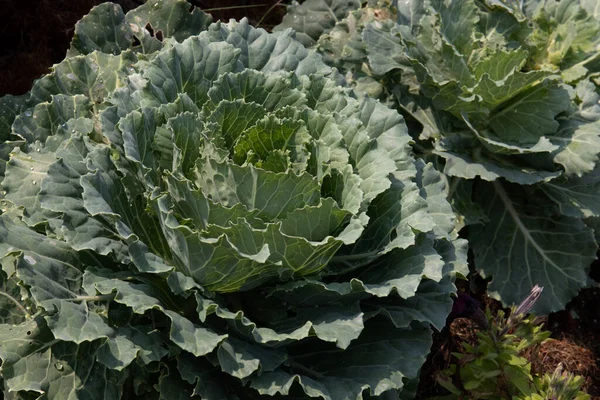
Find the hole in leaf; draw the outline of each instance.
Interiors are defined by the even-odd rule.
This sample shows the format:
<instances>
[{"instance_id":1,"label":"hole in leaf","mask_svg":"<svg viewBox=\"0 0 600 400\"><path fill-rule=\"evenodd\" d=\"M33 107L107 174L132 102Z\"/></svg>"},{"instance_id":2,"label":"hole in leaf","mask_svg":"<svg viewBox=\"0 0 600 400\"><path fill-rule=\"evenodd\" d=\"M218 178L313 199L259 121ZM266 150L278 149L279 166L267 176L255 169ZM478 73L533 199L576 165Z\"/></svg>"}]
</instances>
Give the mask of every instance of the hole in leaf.
<instances>
[{"instance_id":1,"label":"hole in leaf","mask_svg":"<svg viewBox=\"0 0 600 400\"><path fill-rule=\"evenodd\" d=\"M155 37L157 39L162 42L163 40L163 34L161 30L160 30L156 32Z\"/></svg>"},{"instance_id":2,"label":"hole in leaf","mask_svg":"<svg viewBox=\"0 0 600 400\"><path fill-rule=\"evenodd\" d=\"M137 37L135 35L132 43L132 46L137 47L135 46L140 46L141 44L141 43Z\"/></svg>"},{"instance_id":3,"label":"hole in leaf","mask_svg":"<svg viewBox=\"0 0 600 400\"><path fill-rule=\"evenodd\" d=\"M390 234L390 241L394 241L397 237L398 235L396 230L392 230Z\"/></svg>"},{"instance_id":4,"label":"hole in leaf","mask_svg":"<svg viewBox=\"0 0 600 400\"><path fill-rule=\"evenodd\" d=\"M145 28L149 33L151 36L154 36L154 31L150 23L148 23L145 26Z\"/></svg>"}]
</instances>

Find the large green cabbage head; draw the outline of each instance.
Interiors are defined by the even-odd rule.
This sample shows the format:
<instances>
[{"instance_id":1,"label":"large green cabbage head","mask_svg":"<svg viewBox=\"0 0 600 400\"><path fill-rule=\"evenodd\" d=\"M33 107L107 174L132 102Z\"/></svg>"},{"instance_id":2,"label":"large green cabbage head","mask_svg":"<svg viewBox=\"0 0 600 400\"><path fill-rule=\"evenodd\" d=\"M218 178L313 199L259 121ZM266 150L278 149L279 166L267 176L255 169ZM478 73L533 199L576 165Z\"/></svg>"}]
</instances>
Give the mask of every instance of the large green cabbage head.
<instances>
[{"instance_id":1,"label":"large green cabbage head","mask_svg":"<svg viewBox=\"0 0 600 400\"><path fill-rule=\"evenodd\" d=\"M247 21L210 24L207 17L181 0L151 2L124 15L119 7L106 2L78 23L68 57L34 85L26 96L0 98L2 214L0 218L1 296L0 354L5 393L42 392L49 398L115 399L121 396L220 399L278 396L361 399L365 390L372 395L409 395L431 345L430 323L440 330L450 309L454 269L465 270L465 242L456 238L453 213L445 200L446 184L439 172L412 158L403 117L372 99L356 100L334 69L325 66L318 55L305 49L288 30L273 35L248 25Z\"/></svg>"}]
</instances>

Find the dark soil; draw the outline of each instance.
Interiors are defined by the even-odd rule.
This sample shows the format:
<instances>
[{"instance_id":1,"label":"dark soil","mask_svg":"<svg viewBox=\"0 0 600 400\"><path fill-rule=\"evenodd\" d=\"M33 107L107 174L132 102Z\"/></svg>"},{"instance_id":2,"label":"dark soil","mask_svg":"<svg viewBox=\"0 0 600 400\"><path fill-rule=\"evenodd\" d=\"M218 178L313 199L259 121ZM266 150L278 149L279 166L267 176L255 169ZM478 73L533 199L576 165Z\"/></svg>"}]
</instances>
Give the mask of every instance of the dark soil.
<instances>
[{"instance_id":1,"label":"dark soil","mask_svg":"<svg viewBox=\"0 0 600 400\"><path fill-rule=\"evenodd\" d=\"M543 328L552 333L551 339L524 355L531 361L533 373L541 374L552 373L561 362L564 370L584 377L585 383L582 389L592 396L592 400L600 400L600 288L596 287L582 290L567 306L565 310L550 314L545 320ZM475 345L477 341L477 333L481 328L470 319L458 318L449 324L442 332L435 334L432 350L422 370L417 400L448 394L446 390L436 383L435 375L457 361L451 353L462 351L462 342ZM494 314L502 308L499 302L483 294L473 294L481 303L483 308L490 308Z\"/></svg>"},{"instance_id":2,"label":"dark soil","mask_svg":"<svg viewBox=\"0 0 600 400\"><path fill-rule=\"evenodd\" d=\"M72 36L75 23L94 6L103 2L102 0L0 0L0 33L2 40L0 51L0 96L7 94L22 94L28 91L35 79L48 72L50 67L64 58ZM542 346L536 353L531 355L533 369L537 372L552 372L561 361L566 370L582 375L586 378L585 390L596 399L600 399L600 375L596 361L600 359L600 288L585 289L567 306L566 310L552 314L548 318L544 328L551 331L553 339ZM446 368L453 362L451 352L461 350L461 342L474 342L479 327L469 320L457 319L446 330L436 335L432 351L422 371L418 399L424 399L430 396L445 394L444 390L434 382L435 373ZM275 0L187 0L212 14L215 20L239 19L246 16L253 25L269 29L280 22L285 12L284 2ZM122 6L125 12L142 4L144 0L112 0ZM477 297L485 305L496 311L499 307L498 303L481 294ZM597 264L593 269L592 277L599 281L600 268Z\"/></svg>"}]
</instances>

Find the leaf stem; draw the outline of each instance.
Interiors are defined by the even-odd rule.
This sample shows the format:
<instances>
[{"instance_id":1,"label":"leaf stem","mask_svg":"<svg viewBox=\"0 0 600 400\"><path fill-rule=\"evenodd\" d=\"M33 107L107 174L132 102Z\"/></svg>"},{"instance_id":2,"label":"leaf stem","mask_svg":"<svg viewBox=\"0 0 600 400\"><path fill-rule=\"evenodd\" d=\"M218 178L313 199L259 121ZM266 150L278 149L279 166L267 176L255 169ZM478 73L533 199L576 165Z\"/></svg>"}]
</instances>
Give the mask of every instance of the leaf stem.
<instances>
[{"instance_id":1,"label":"leaf stem","mask_svg":"<svg viewBox=\"0 0 600 400\"><path fill-rule=\"evenodd\" d=\"M0 291L0 295L1 295L7 298L15 304L19 310L23 312L26 316L28 313L28 312L14 297L7 293L2 291Z\"/></svg>"},{"instance_id":2,"label":"leaf stem","mask_svg":"<svg viewBox=\"0 0 600 400\"><path fill-rule=\"evenodd\" d=\"M237 9L254 8L263 7L268 5L264 3L262 4L241 5L234 6L220 7L204 9L200 9L202 10L200 11L207 12Z\"/></svg>"},{"instance_id":3,"label":"leaf stem","mask_svg":"<svg viewBox=\"0 0 600 400\"><path fill-rule=\"evenodd\" d=\"M92 296L78 296L74 298L58 299L59 300L71 301L76 302L83 301L88 302L101 301L99 302L106 301L111 301L116 297L116 293L111 293L111 294Z\"/></svg>"},{"instance_id":4,"label":"leaf stem","mask_svg":"<svg viewBox=\"0 0 600 400\"><path fill-rule=\"evenodd\" d=\"M256 25L256 28L260 27L261 24L266 17L275 7L279 6L282 2L282 0L279 0L269 8L263 15Z\"/></svg>"}]
</instances>

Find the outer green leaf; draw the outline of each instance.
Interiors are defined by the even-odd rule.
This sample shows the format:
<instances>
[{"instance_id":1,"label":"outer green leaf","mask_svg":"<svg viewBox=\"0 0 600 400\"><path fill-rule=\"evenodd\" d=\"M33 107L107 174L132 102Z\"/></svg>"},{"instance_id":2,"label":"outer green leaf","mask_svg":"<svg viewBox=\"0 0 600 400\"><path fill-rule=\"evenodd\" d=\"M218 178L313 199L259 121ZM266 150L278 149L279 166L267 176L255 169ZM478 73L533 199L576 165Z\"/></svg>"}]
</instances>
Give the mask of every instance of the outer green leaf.
<instances>
[{"instance_id":1,"label":"outer green leaf","mask_svg":"<svg viewBox=\"0 0 600 400\"><path fill-rule=\"evenodd\" d=\"M60 94L58 95L52 95L50 103L41 103L36 106L33 111L29 110L18 116L13 124L13 129L14 133L31 143L38 141L44 143L49 136L64 132L59 129L64 130L68 128L66 122L77 117L89 117L90 99L82 95L69 96Z\"/></svg>"},{"instance_id":2,"label":"outer green leaf","mask_svg":"<svg viewBox=\"0 0 600 400\"><path fill-rule=\"evenodd\" d=\"M1 215L0 234L3 238L4 245L2 251L3 256L9 252L20 252L22 256L14 260L18 278L29 287L36 305L46 310L51 315L45 316L49 328L57 339L74 342L79 344L85 341L91 341L112 336L113 331L99 315L84 302L80 301L81 263L74 250L63 242L51 239L26 228L24 224L11 220L8 214Z\"/></svg>"},{"instance_id":3,"label":"outer green leaf","mask_svg":"<svg viewBox=\"0 0 600 400\"><path fill-rule=\"evenodd\" d=\"M585 226L581 220L565 216L553 217L540 205L525 205L525 195L517 188L496 183L479 191L486 213L490 218L490 223L484 227L476 226L472 228L469 237L475 256L475 261L484 274L494 278L489 286L490 293L502 300L504 304L518 304L536 284L545 288L544 294L534 306L535 313L547 313L562 309L571 298L588 283L587 272L589 265L595 258L596 244L591 230Z\"/></svg>"},{"instance_id":4,"label":"outer green leaf","mask_svg":"<svg viewBox=\"0 0 600 400\"><path fill-rule=\"evenodd\" d=\"M19 286L19 281L15 273L14 267L15 263L14 256L7 255L2 260L2 272L0 272L0 324L17 325L23 322L30 315L32 303L26 298L26 294L22 287ZM30 307L28 310L26 307Z\"/></svg>"},{"instance_id":5,"label":"outer green leaf","mask_svg":"<svg viewBox=\"0 0 600 400\"><path fill-rule=\"evenodd\" d=\"M474 5L472 2L446 3L469 19L471 24L467 23L463 28L463 33L458 32L455 28L455 20L451 19L440 21L442 15L448 15L449 9L442 5L442 1L436 1L437 6L443 8L442 14L432 13L423 17L420 23L420 31L414 46L409 51L417 76L421 82L440 86L453 81L460 82L466 85L472 85L474 80L464 56L460 51L468 50L455 47L444 35L441 31L446 28L458 39L459 43L467 45L466 39L475 28L475 20L473 16Z\"/></svg>"},{"instance_id":6,"label":"outer green leaf","mask_svg":"<svg viewBox=\"0 0 600 400\"><path fill-rule=\"evenodd\" d=\"M455 288L450 279L445 279L439 283L431 280L422 281L415 296L407 299L397 299L389 298L379 301L370 302L365 308L369 309L374 308L374 313L381 314L390 319L396 328L408 328L413 321L418 321L431 324L440 332L445 325L447 317L451 310L453 302L449 294L455 292Z\"/></svg>"},{"instance_id":7,"label":"outer green leaf","mask_svg":"<svg viewBox=\"0 0 600 400\"><path fill-rule=\"evenodd\" d=\"M469 179L473 179L478 176L487 181L493 181L499 178L503 178L511 182L527 185L550 180L560 175L560 172L542 171L531 168L507 165L497 164L487 161L475 161L467 155L443 151L434 152L447 160L444 169L444 173L451 176Z\"/></svg>"},{"instance_id":8,"label":"outer green leaf","mask_svg":"<svg viewBox=\"0 0 600 400\"><path fill-rule=\"evenodd\" d=\"M432 0L431 5L439 14L439 18L441 22L440 33L462 54L469 54L474 44L473 37L477 22L479 21L478 9L474 3L470 1L458 2L443 0Z\"/></svg>"},{"instance_id":9,"label":"outer green leaf","mask_svg":"<svg viewBox=\"0 0 600 400\"><path fill-rule=\"evenodd\" d=\"M169 334L170 339L179 347L197 356L203 356L215 349L228 335L219 335L208 329L195 323L175 312L166 308L155 296L152 289L144 284L133 284L117 279L107 279L86 271L86 280L85 285L88 292L97 291L103 294L110 294L116 291L114 300L131 307L135 313L141 314L150 309L157 309L164 313L171 321L171 326ZM115 362L109 359L103 358L108 362ZM103 352L103 357L109 356Z\"/></svg>"},{"instance_id":10,"label":"outer green leaf","mask_svg":"<svg viewBox=\"0 0 600 400\"><path fill-rule=\"evenodd\" d=\"M287 395L293 383L298 382L306 394L311 397L322 396L326 400L339 399L359 400L364 389L368 389L371 394L377 396L388 390L402 388L404 378L415 378L424 359L420 355L423 350L429 348L430 344L428 329L416 325L410 330L395 329L388 324L374 321L361 337L364 338L354 343L344 352L337 350L324 350L304 353L298 360L298 374L292 375L282 372L265 373L251 381L251 386L262 394L273 395L277 393ZM360 369L361 374L355 374L356 369Z\"/></svg>"},{"instance_id":11,"label":"outer green leaf","mask_svg":"<svg viewBox=\"0 0 600 400\"><path fill-rule=\"evenodd\" d=\"M60 63L53 66L53 71L35 82L30 94L29 102L36 103L51 100L51 95L61 94L76 95L85 95L93 103L101 103L111 91L123 86L127 76L133 72L130 65L137 61L137 57L130 51L125 51L118 55L108 54L97 52L84 56L78 56L67 58Z\"/></svg>"},{"instance_id":12,"label":"outer green leaf","mask_svg":"<svg viewBox=\"0 0 600 400\"><path fill-rule=\"evenodd\" d=\"M143 70L143 77L151 83L141 94L144 98L145 104L156 106L161 104L175 101L180 93L185 93L200 107L207 99L207 93L212 83L212 78L237 69L236 60L241 52L230 45L224 42L209 44L204 36L193 36L167 50L159 53L153 61Z\"/></svg>"},{"instance_id":13,"label":"outer green leaf","mask_svg":"<svg viewBox=\"0 0 600 400\"><path fill-rule=\"evenodd\" d=\"M168 354L168 350L162 345L162 339L157 331L151 331L149 327L120 327L115 330L116 336L105 342L103 346L98 349L97 360L108 368L119 371L128 366L131 362L137 358L141 363L146 364L151 362L158 361Z\"/></svg>"},{"instance_id":14,"label":"outer green leaf","mask_svg":"<svg viewBox=\"0 0 600 400\"><path fill-rule=\"evenodd\" d=\"M129 48L133 39L131 29L126 22L124 13L119 5L111 3L104 3L95 7L75 25L75 30L68 56L73 56L81 54L89 54L96 50L104 53L113 54L118 54L123 50Z\"/></svg>"},{"instance_id":15,"label":"outer green leaf","mask_svg":"<svg viewBox=\"0 0 600 400\"><path fill-rule=\"evenodd\" d=\"M229 338L220 346L217 352L219 363L223 371L240 379L245 378L257 371L271 371L275 369L285 361L286 357L284 352L280 350L266 348L240 340L233 338Z\"/></svg>"},{"instance_id":16,"label":"outer green leaf","mask_svg":"<svg viewBox=\"0 0 600 400\"><path fill-rule=\"evenodd\" d=\"M73 342L79 344L83 342L95 340L101 338L107 338L114 335L114 330L90 307L84 302L77 304L72 301L51 302L54 307L54 315L46 317L47 323L55 338L59 340Z\"/></svg>"},{"instance_id":17,"label":"outer green leaf","mask_svg":"<svg viewBox=\"0 0 600 400\"><path fill-rule=\"evenodd\" d=\"M165 310L165 314L172 320L170 335L171 340L184 350L188 351L198 357L206 355L215 349L215 347L225 339L228 335L218 335L211 331L203 327L193 323L187 319L174 312L169 310Z\"/></svg>"},{"instance_id":18,"label":"outer green leaf","mask_svg":"<svg viewBox=\"0 0 600 400\"><path fill-rule=\"evenodd\" d=\"M287 30L270 34L263 30L253 28L245 17L241 21L228 24L227 29L223 29L217 24L211 25L206 36L213 42L227 42L241 51L239 58L243 67L277 75L283 71L292 72L299 76L308 76L314 74L328 76L339 82L340 77L329 67L324 64L320 56L313 51L306 49L295 37L295 32Z\"/></svg>"},{"instance_id":19,"label":"outer green leaf","mask_svg":"<svg viewBox=\"0 0 600 400\"><path fill-rule=\"evenodd\" d=\"M578 84L575 92L578 109L571 115L561 121L560 127L556 133L549 138L561 147L556 151L554 161L564 166L567 175L575 175L580 176L585 173L593 170L596 164L600 150L600 108L599 104L600 96L596 91L596 85L586 80Z\"/></svg>"},{"instance_id":20,"label":"outer green leaf","mask_svg":"<svg viewBox=\"0 0 600 400\"><path fill-rule=\"evenodd\" d=\"M262 345L273 347L314 336L325 342L333 342L338 347L344 349L354 340L358 338L364 327L363 314L355 301L357 297L343 307L335 304L327 305L328 301L319 302L315 299L307 300L305 304L291 300L302 295L299 291L305 289L304 293L310 293L314 295L317 290L323 292L323 287L318 287L317 282L309 282L304 289L300 284L301 290L290 289L295 292L291 296L283 292L275 293L275 297L264 302L263 314L271 310L277 317L271 322L271 328L259 327L245 316L241 311L234 313L215 302L197 295L198 311L203 322L211 314L215 314L220 318L227 321L230 327L250 341L254 341ZM301 305L294 317L280 316L275 309L288 301ZM269 367L273 363L268 363L261 368L274 369ZM273 355L266 353L267 359L273 359ZM335 302L335 296L330 296L331 303ZM315 309L314 304L321 304L322 306Z\"/></svg>"},{"instance_id":21,"label":"outer green leaf","mask_svg":"<svg viewBox=\"0 0 600 400\"><path fill-rule=\"evenodd\" d=\"M141 30L145 30L146 25L150 24L155 35L160 31L165 39L171 37L180 42L191 36L206 30L212 19L210 15L203 12L198 8L195 7L191 8L188 2L181 0L156 0L151 2L147 2L127 13L126 20L131 24L135 24L138 28L131 27L133 34L141 40L144 36Z\"/></svg>"},{"instance_id":22,"label":"outer green leaf","mask_svg":"<svg viewBox=\"0 0 600 400\"><path fill-rule=\"evenodd\" d=\"M31 225L37 224L45 220L49 214L40 209L40 200L39 195L42 182L46 178L49 167L55 160L54 154L46 150L41 151L41 145L38 143L36 147L41 152L33 152L31 156L23 152L18 148L15 149L6 165L5 177L1 184L2 189L5 193L5 198L17 206L24 207L24 212L25 222Z\"/></svg>"},{"instance_id":23,"label":"outer green leaf","mask_svg":"<svg viewBox=\"0 0 600 400\"><path fill-rule=\"evenodd\" d=\"M395 291L402 299L414 296L423 277L438 281L442 279L442 268L444 263L440 256L433 247L432 240L421 235L415 245L405 250L398 249L370 264L366 270L358 275L359 279L363 281L368 291L376 296L384 297Z\"/></svg>"},{"instance_id":24,"label":"outer green leaf","mask_svg":"<svg viewBox=\"0 0 600 400\"><path fill-rule=\"evenodd\" d=\"M428 206L428 212L435 224L433 228L434 233L439 237L456 237L455 226L455 215L451 206L446 199L448 195L448 183L446 178L440 173L435 170L432 164L423 165L423 163L418 161L418 165L420 168L419 174L417 178L418 182L418 186L422 188L420 192L421 196L426 199Z\"/></svg>"},{"instance_id":25,"label":"outer green leaf","mask_svg":"<svg viewBox=\"0 0 600 400\"><path fill-rule=\"evenodd\" d=\"M177 360L177 367L183 379L191 384L196 383L194 390L193 395L200 395L203 399L210 400L223 400L227 399L226 390L222 382L222 377L219 370L212 365L208 361L201 359L196 359L188 353L184 353L180 354Z\"/></svg>"},{"instance_id":26,"label":"outer green leaf","mask_svg":"<svg viewBox=\"0 0 600 400\"><path fill-rule=\"evenodd\" d=\"M385 20L381 22L377 22L366 25L362 35L365 45L368 51L368 57L372 70L375 75L383 75L394 69L412 70L412 66L406 52L406 47L402 41L402 37L398 31L398 25L390 20Z\"/></svg>"},{"instance_id":27,"label":"outer green leaf","mask_svg":"<svg viewBox=\"0 0 600 400\"><path fill-rule=\"evenodd\" d=\"M270 328L263 327L259 327L252 321L246 317L242 311L233 312L213 301L196 295L196 299L198 303L198 311L201 321L205 321L211 314L215 314L220 318L226 321L230 327L243 336L257 343L269 346L277 346L301 340L308 337L311 333L312 322L308 321L303 325L299 327L295 327L288 332L280 333Z\"/></svg>"},{"instance_id":28,"label":"outer green leaf","mask_svg":"<svg viewBox=\"0 0 600 400\"><path fill-rule=\"evenodd\" d=\"M12 391L34 391L51 398L76 399L102 399L121 398L125 374L107 369L103 366L95 362L95 355L100 344L96 342L85 342L80 345L67 342L53 342L48 330L40 320L32 320L17 327L10 327L4 324L0 329L1 342L0 351L0 357L3 361L3 373L6 387Z\"/></svg>"},{"instance_id":29,"label":"outer green leaf","mask_svg":"<svg viewBox=\"0 0 600 400\"><path fill-rule=\"evenodd\" d=\"M555 115L569 108L569 96L567 91L548 82L543 82L512 101L510 105L491 116L489 123L497 135L504 140L520 143L536 143L542 135L554 133L558 127L558 122L554 120Z\"/></svg>"},{"instance_id":30,"label":"outer green leaf","mask_svg":"<svg viewBox=\"0 0 600 400\"><path fill-rule=\"evenodd\" d=\"M156 184L158 180L155 176L158 169L158 161L155 153L151 150L151 145L154 140L154 135L157 125L161 125L164 121L162 117L155 109L147 108L143 108L139 111L134 111L119 121L119 128L122 134L124 151L127 158L137 165L138 169L137 174L140 182L147 181L148 185Z\"/></svg>"},{"instance_id":31,"label":"outer green leaf","mask_svg":"<svg viewBox=\"0 0 600 400\"><path fill-rule=\"evenodd\" d=\"M557 204L562 214L568 216L581 218L585 218L595 216L600 216L600 209L598 201L598 197L600 194L600 169L596 168L591 172L584 175L580 178L560 179L545 183L541 187L544 192Z\"/></svg>"},{"instance_id":32,"label":"outer green leaf","mask_svg":"<svg viewBox=\"0 0 600 400\"><path fill-rule=\"evenodd\" d=\"M73 291L77 289L77 283L81 276L81 263L75 251L63 242L49 238L30 229L23 223L19 221L8 212L0 216L0 254L4 257L10 253L16 253L20 255L15 261L17 274L22 281L31 287L31 293L37 304L43 304L47 301L51 302L56 299L69 299L75 297Z\"/></svg>"},{"instance_id":33,"label":"outer green leaf","mask_svg":"<svg viewBox=\"0 0 600 400\"><path fill-rule=\"evenodd\" d=\"M361 4L355 0L308 0L304 3L290 6L281 24L276 27L276 30L282 30L288 28L292 28L296 33L298 40L304 45L308 47L316 43L319 37L331 29L337 21L342 19L352 10L360 8Z\"/></svg>"},{"instance_id":34,"label":"outer green leaf","mask_svg":"<svg viewBox=\"0 0 600 400\"><path fill-rule=\"evenodd\" d=\"M0 139L5 140L9 140L11 133L11 127L17 115L20 114L26 102L25 96L20 96L6 95L0 98Z\"/></svg>"},{"instance_id":35,"label":"outer green leaf","mask_svg":"<svg viewBox=\"0 0 600 400\"><path fill-rule=\"evenodd\" d=\"M69 243L74 249L79 250L89 249L103 255L112 253L118 259L127 259L125 244L118 240L113 232L101 221L89 216L84 206L82 195L82 189L79 184L80 178L88 172L85 163L87 155L97 160L102 152L95 148L91 153L87 150L92 146L86 136L76 133L71 135L61 143L54 153L59 159L48 167L48 176L40 183L39 200L40 204L44 209L58 213L62 213L63 219L62 226L69 229L61 229L57 235Z\"/></svg>"}]
</instances>

